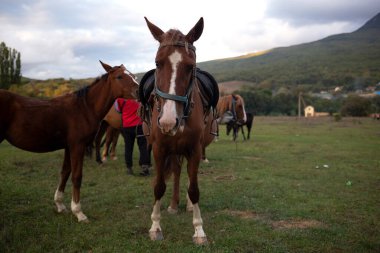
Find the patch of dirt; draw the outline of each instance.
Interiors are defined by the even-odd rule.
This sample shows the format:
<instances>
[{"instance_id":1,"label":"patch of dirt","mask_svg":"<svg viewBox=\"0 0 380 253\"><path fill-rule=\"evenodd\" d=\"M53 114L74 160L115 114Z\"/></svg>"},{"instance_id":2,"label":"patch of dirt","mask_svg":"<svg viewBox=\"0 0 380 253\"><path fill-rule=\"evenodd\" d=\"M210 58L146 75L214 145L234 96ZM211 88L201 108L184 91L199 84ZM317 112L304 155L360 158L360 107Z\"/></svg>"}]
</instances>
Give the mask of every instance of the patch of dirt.
<instances>
[{"instance_id":1,"label":"patch of dirt","mask_svg":"<svg viewBox=\"0 0 380 253\"><path fill-rule=\"evenodd\" d=\"M236 81L236 80L234 81L222 82L218 84L220 93L225 95L234 93L235 91L242 90L240 89L244 86L250 86L254 84L250 82L240 81Z\"/></svg>"},{"instance_id":2,"label":"patch of dirt","mask_svg":"<svg viewBox=\"0 0 380 253\"><path fill-rule=\"evenodd\" d=\"M233 175L222 175L214 177L214 180L217 181L233 181L237 178Z\"/></svg>"},{"instance_id":3,"label":"patch of dirt","mask_svg":"<svg viewBox=\"0 0 380 253\"><path fill-rule=\"evenodd\" d=\"M226 209L228 210L224 210L223 212L231 216L238 217L244 219L255 219L259 218L259 215L256 213L252 211L246 211L232 210Z\"/></svg>"},{"instance_id":4,"label":"patch of dirt","mask_svg":"<svg viewBox=\"0 0 380 253\"><path fill-rule=\"evenodd\" d=\"M297 219L295 220L285 220L275 221L271 222L273 228L276 229L299 229L318 228L325 227L325 225L323 223L316 220L305 220Z\"/></svg>"},{"instance_id":5,"label":"patch of dirt","mask_svg":"<svg viewBox=\"0 0 380 253\"><path fill-rule=\"evenodd\" d=\"M323 228L327 226L325 224L321 222L316 220L294 219L288 220L272 221L266 217L262 215L260 215L253 211L246 211L234 210L226 209L221 212L231 216L238 217L242 219L258 219L267 221L272 227L274 229L298 229L319 228Z\"/></svg>"},{"instance_id":6,"label":"patch of dirt","mask_svg":"<svg viewBox=\"0 0 380 253\"><path fill-rule=\"evenodd\" d=\"M199 174L202 175L209 175L214 174L214 171L212 170L199 170Z\"/></svg>"}]
</instances>

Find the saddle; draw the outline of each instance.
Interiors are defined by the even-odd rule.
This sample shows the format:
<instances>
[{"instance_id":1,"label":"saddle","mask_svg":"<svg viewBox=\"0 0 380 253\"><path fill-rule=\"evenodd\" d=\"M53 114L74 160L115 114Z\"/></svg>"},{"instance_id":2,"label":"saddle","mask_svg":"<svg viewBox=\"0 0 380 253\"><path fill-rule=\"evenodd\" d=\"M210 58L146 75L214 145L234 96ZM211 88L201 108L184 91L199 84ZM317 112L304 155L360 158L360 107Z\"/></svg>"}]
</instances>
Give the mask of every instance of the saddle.
<instances>
[{"instance_id":1,"label":"saddle","mask_svg":"<svg viewBox=\"0 0 380 253\"><path fill-rule=\"evenodd\" d=\"M198 68L196 70L196 77L200 85L198 85L203 105L205 109L216 108L219 98L219 90L217 82L211 74ZM145 107L150 104L151 104L155 82L155 69L152 69L145 74L141 80L139 87L139 99L142 105Z\"/></svg>"}]
</instances>

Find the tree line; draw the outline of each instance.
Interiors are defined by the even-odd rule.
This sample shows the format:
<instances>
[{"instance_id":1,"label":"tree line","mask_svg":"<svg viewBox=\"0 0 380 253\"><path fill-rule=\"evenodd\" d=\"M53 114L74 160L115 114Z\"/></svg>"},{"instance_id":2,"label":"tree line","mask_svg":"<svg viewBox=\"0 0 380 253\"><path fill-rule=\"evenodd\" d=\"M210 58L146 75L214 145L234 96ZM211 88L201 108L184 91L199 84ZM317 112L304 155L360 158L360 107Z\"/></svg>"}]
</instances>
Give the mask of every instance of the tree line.
<instances>
[{"instance_id":1,"label":"tree line","mask_svg":"<svg viewBox=\"0 0 380 253\"><path fill-rule=\"evenodd\" d=\"M11 85L12 84L17 84L21 83L21 53L16 50L9 47L4 43L6 42L1 42L0 45L0 89L8 89Z\"/></svg>"},{"instance_id":2,"label":"tree line","mask_svg":"<svg viewBox=\"0 0 380 253\"><path fill-rule=\"evenodd\" d=\"M298 98L299 90L292 90L294 91L283 89L275 92L268 89L262 89L246 88L238 92L244 99L246 108L247 111L252 112L257 115L274 116L278 116L282 115L287 116L294 116L298 115ZM314 97L304 93L303 97L306 105L312 105L317 112L327 112L331 115L338 113L344 116L367 116L373 113L380 113L380 96L378 95L371 98L367 98L361 97L355 94L350 94L346 96L340 95L335 96L333 99L327 99L318 97ZM301 114L304 114L302 106L301 110Z\"/></svg>"}]
</instances>

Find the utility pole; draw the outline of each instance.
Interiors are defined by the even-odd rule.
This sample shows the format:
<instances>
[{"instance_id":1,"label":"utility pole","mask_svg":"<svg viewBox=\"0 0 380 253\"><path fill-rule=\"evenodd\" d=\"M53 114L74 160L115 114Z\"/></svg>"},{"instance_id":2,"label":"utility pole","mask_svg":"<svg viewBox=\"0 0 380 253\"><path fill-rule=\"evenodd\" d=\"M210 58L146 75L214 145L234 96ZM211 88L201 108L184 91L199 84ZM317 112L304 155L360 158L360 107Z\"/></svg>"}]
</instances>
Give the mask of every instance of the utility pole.
<instances>
[{"instance_id":1,"label":"utility pole","mask_svg":"<svg viewBox=\"0 0 380 253\"><path fill-rule=\"evenodd\" d=\"M299 92L298 101L298 119L302 118L301 117L301 98L302 92Z\"/></svg>"}]
</instances>

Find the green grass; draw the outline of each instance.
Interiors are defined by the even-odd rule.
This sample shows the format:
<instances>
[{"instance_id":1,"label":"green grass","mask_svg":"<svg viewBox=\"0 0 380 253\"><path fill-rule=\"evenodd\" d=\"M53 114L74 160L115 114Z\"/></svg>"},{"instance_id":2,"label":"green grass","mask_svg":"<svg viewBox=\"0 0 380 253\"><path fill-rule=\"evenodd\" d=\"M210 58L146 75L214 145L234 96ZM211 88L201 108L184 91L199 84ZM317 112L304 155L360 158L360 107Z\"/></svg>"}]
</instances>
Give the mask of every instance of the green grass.
<instances>
[{"instance_id":1,"label":"green grass","mask_svg":"<svg viewBox=\"0 0 380 253\"><path fill-rule=\"evenodd\" d=\"M150 216L154 199L152 185L153 177L147 178L126 175L123 153L123 140L118 145L118 160L99 166L92 160L86 159L81 193L83 210L90 220L90 224L79 224L71 213L56 214L53 200L63 156L63 151L41 154L37 154L21 151L4 142L0 146L0 252L380 252L380 122L367 118L344 118L340 123L327 118L303 120L292 118L256 117L254 123L252 140L233 142L226 135L222 125L219 141L211 144L207 150L210 164L201 164L199 179L201 195L200 205L206 234L209 240L209 246L198 247L192 244L192 214L185 212L185 186L187 182L186 169L182 172L180 213L176 215L169 215L166 210L170 200L172 185L170 180L163 201L161 224L165 239L160 242L150 241L148 233L151 223ZM66 188L65 205L70 206L71 182ZM137 164L137 147L133 163Z\"/></svg>"}]
</instances>

